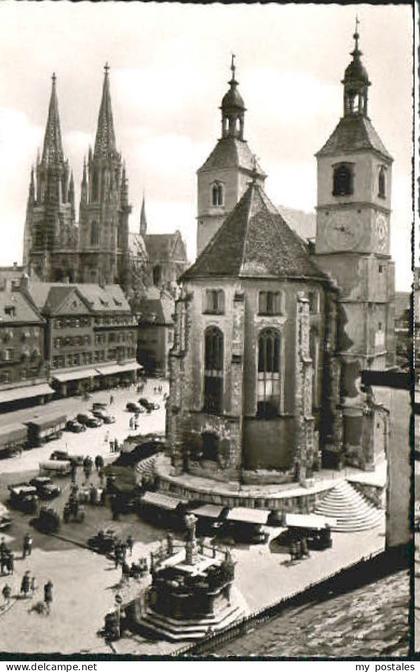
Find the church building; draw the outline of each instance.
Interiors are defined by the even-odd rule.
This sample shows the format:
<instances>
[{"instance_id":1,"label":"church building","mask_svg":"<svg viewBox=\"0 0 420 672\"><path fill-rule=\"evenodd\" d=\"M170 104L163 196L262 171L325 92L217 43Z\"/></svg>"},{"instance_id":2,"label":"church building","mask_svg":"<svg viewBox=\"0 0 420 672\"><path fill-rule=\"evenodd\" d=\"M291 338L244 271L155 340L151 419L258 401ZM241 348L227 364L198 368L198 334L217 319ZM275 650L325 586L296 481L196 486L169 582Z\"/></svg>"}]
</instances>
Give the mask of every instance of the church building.
<instances>
[{"instance_id":1,"label":"church building","mask_svg":"<svg viewBox=\"0 0 420 672\"><path fill-rule=\"evenodd\" d=\"M394 364L393 318L394 266L389 254L389 222L392 160L368 118L368 75L362 63L357 29L351 63L344 74L344 116L318 155L317 233L315 247L298 237L264 193L264 174L245 142L245 106L236 82L234 62L230 87L222 102L222 137L198 173L198 259L182 276L182 293L176 305L174 346L170 354L170 395L167 421L173 475L186 473L222 481L260 484L298 482L304 486L321 467L341 468L347 464L373 470L377 454L384 452L387 438L387 414L368 389L361 388L361 370L389 368Z\"/></svg>"}]
</instances>

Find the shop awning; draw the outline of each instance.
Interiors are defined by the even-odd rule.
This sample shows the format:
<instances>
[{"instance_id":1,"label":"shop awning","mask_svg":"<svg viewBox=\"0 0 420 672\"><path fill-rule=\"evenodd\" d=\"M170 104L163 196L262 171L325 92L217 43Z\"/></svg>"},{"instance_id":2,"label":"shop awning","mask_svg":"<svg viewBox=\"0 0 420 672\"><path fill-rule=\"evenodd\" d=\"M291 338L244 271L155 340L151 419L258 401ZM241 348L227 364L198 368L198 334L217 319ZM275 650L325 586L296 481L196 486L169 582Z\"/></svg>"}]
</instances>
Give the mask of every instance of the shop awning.
<instances>
[{"instance_id":1,"label":"shop awning","mask_svg":"<svg viewBox=\"0 0 420 672\"><path fill-rule=\"evenodd\" d=\"M8 390L4 390L0 392L0 404L15 401L22 399L31 398L38 396L50 394L54 394L54 390L46 383L45 384L41 384L10 389Z\"/></svg>"},{"instance_id":2,"label":"shop awning","mask_svg":"<svg viewBox=\"0 0 420 672\"><path fill-rule=\"evenodd\" d=\"M219 518L221 514L225 507L215 505L211 504L205 504L201 506L190 511L198 517L203 517L215 519Z\"/></svg>"},{"instance_id":3,"label":"shop awning","mask_svg":"<svg viewBox=\"0 0 420 672\"><path fill-rule=\"evenodd\" d=\"M326 517L314 514L285 514L285 525L288 527L296 527L313 529L317 530L324 529L328 526L331 527L335 527L337 523L336 519Z\"/></svg>"},{"instance_id":4,"label":"shop awning","mask_svg":"<svg viewBox=\"0 0 420 672\"><path fill-rule=\"evenodd\" d=\"M94 369L90 368L88 369L76 370L72 371L56 373L53 374L53 378L59 382L64 382L82 379L87 378L96 377L99 373Z\"/></svg>"},{"instance_id":5,"label":"shop awning","mask_svg":"<svg viewBox=\"0 0 420 672\"><path fill-rule=\"evenodd\" d=\"M151 492L147 491L144 495L141 500L141 502L155 506L162 509L171 510L175 510L179 503L186 503L186 500L181 499L177 498L173 498L158 492Z\"/></svg>"},{"instance_id":6,"label":"shop awning","mask_svg":"<svg viewBox=\"0 0 420 672\"><path fill-rule=\"evenodd\" d=\"M230 510L227 515L226 519L230 521L234 521L255 524L263 525L267 524L267 519L270 512L266 510L256 509L252 509L244 507L235 507Z\"/></svg>"},{"instance_id":7,"label":"shop awning","mask_svg":"<svg viewBox=\"0 0 420 672\"><path fill-rule=\"evenodd\" d=\"M96 370L100 375L104 375L118 374L122 373L121 368L118 364L110 364L109 366L105 365L98 368Z\"/></svg>"},{"instance_id":8,"label":"shop awning","mask_svg":"<svg viewBox=\"0 0 420 672\"><path fill-rule=\"evenodd\" d=\"M133 371L138 370L142 370L143 368L141 365L136 362L132 362L121 364L119 366L120 372Z\"/></svg>"}]
</instances>

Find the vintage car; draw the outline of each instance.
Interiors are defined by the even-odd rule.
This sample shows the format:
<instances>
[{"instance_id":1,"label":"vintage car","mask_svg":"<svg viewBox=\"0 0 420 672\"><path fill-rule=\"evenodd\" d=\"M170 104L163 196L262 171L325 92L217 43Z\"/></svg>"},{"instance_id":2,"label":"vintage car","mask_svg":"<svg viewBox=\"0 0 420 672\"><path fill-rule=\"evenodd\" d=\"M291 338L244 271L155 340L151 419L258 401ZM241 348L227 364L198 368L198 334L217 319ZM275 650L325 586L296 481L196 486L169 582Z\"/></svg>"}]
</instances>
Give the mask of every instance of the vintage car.
<instances>
[{"instance_id":1,"label":"vintage car","mask_svg":"<svg viewBox=\"0 0 420 672\"><path fill-rule=\"evenodd\" d=\"M100 530L97 534L92 537L88 539L87 543L90 549L102 554L106 554L111 553L114 549L116 541L116 535L115 530L110 529L106 530Z\"/></svg>"},{"instance_id":2,"label":"vintage car","mask_svg":"<svg viewBox=\"0 0 420 672\"><path fill-rule=\"evenodd\" d=\"M40 475L47 475L52 474L56 476L66 476L70 474L72 470L72 464L70 460L62 460L58 459L52 459L39 463L39 469Z\"/></svg>"},{"instance_id":3,"label":"vintage car","mask_svg":"<svg viewBox=\"0 0 420 672\"><path fill-rule=\"evenodd\" d=\"M84 424L80 423L75 419L71 419L73 420L69 420L66 424L66 430L75 433L79 433L85 431L86 431L86 427Z\"/></svg>"},{"instance_id":4,"label":"vintage car","mask_svg":"<svg viewBox=\"0 0 420 672\"><path fill-rule=\"evenodd\" d=\"M138 402L147 412L151 412L153 410L158 410L160 407L158 403L149 401L148 399L144 398L139 398Z\"/></svg>"},{"instance_id":5,"label":"vintage car","mask_svg":"<svg viewBox=\"0 0 420 672\"><path fill-rule=\"evenodd\" d=\"M92 413L95 417L100 419L106 424L111 424L116 422L115 417L107 412L106 410L98 408L99 409L93 409Z\"/></svg>"},{"instance_id":6,"label":"vintage car","mask_svg":"<svg viewBox=\"0 0 420 672\"><path fill-rule=\"evenodd\" d=\"M7 508L7 507L0 503L0 530L3 530L10 526L12 522L12 518Z\"/></svg>"},{"instance_id":7,"label":"vintage car","mask_svg":"<svg viewBox=\"0 0 420 672\"><path fill-rule=\"evenodd\" d=\"M59 530L61 521L59 515L53 508L42 506L40 509L39 515L35 522L35 525L37 529L45 533L55 533Z\"/></svg>"},{"instance_id":8,"label":"vintage car","mask_svg":"<svg viewBox=\"0 0 420 672\"><path fill-rule=\"evenodd\" d=\"M128 402L126 405L126 410L130 412L137 413L142 413L143 411L142 407L139 404L135 402Z\"/></svg>"},{"instance_id":9,"label":"vintage car","mask_svg":"<svg viewBox=\"0 0 420 672\"><path fill-rule=\"evenodd\" d=\"M104 410L106 409L108 405L106 402L102 401L97 401L92 403L92 412L100 409Z\"/></svg>"},{"instance_id":10,"label":"vintage car","mask_svg":"<svg viewBox=\"0 0 420 672\"><path fill-rule=\"evenodd\" d=\"M27 513L35 513L37 509L38 499L37 490L34 486L28 485L30 484L25 482L8 486L10 503L13 507Z\"/></svg>"},{"instance_id":11,"label":"vintage car","mask_svg":"<svg viewBox=\"0 0 420 672\"><path fill-rule=\"evenodd\" d=\"M86 427L92 428L96 428L101 426L105 423L104 422L101 418L95 416L91 418L87 418L85 422Z\"/></svg>"},{"instance_id":12,"label":"vintage car","mask_svg":"<svg viewBox=\"0 0 420 672\"><path fill-rule=\"evenodd\" d=\"M30 480L29 484L36 488L38 497L43 500L47 500L52 499L60 495L62 489L52 481L50 477L46 476L39 476Z\"/></svg>"},{"instance_id":13,"label":"vintage car","mask_svg":"<svg viewBox=\"0 0 420 672\"><path fill-rule=\"evenodd\" d=\"M70 454L66 451L62 450L56 450L51 453L49 460L69 461L79 466L83 465L84 457L83 455Z\"/></svg>"}]
</instances>

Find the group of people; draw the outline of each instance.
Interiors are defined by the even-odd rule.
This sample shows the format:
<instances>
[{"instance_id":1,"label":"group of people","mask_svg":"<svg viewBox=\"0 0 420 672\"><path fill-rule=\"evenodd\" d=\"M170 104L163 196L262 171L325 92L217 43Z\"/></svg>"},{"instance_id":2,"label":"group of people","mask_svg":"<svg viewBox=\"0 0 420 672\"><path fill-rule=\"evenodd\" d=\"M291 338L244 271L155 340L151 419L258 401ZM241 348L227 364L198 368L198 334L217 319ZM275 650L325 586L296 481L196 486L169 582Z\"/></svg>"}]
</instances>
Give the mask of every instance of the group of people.
<instances>
[{"instance_id":1,"label":"group of people","mask_svg":"<svg viewBox=\"0 0 420 672\"><path fill-rule=\"evenodd\" d=\"M309 557L310 555L306 538L302 538L291 542L289 549L290 556L291 558L291 562L305 558Z\"/></svg>"},{"instance_id":2,"label":"group of people","mask_svg":"<svg viewBox=\"0 0 420 672\"><path fill-rule=\"evenodd\" d=\"M1 573L3 576L5 568L8 576L14 574L14 554L7 544L3 536L0 541L0 561ZM36 577L32 575L27 569L22 576L19 593L21 597L26 598L33 597L38 588ZM53 583L49 580L44 586L44 597L45 611L48 615L53 598ZM23 538L22 549L22 558L23 560L32 555L33 540L32 536L27 532ZM12 597L12 588L7 582L2 589L2 594L4 606L8 606Z\"/></svg>"}]
</instances>

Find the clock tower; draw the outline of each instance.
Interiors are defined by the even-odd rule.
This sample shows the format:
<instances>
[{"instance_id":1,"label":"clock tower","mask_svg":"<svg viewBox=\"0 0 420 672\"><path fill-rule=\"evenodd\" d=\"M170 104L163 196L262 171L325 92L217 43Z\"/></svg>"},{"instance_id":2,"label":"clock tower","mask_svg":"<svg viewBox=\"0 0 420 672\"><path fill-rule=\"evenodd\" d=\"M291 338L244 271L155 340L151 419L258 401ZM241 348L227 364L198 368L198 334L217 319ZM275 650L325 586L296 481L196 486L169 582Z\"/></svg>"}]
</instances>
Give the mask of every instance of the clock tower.
<instances>
[{"instance_id":1,"label":"clock tower","mask_svg":"<svg viewBox=\"0 0 420 672\"><path fill-rule=\"evenodd\" d=\"M317 155L317 226L315 251L318 265L333 278L339 289L337 354L341 363L341 391L345 452L360 448L363 433L362 418L366 400L360 385L361 371L365 369L385 369L394 366L394 264L390 255L391 170L393 161L374 128L368 115L368 90L371 84L366 69L362 64L357 19L352 60L346 69L343 81L343 115L334 131Z\"/></svg>"}]
</instances>

